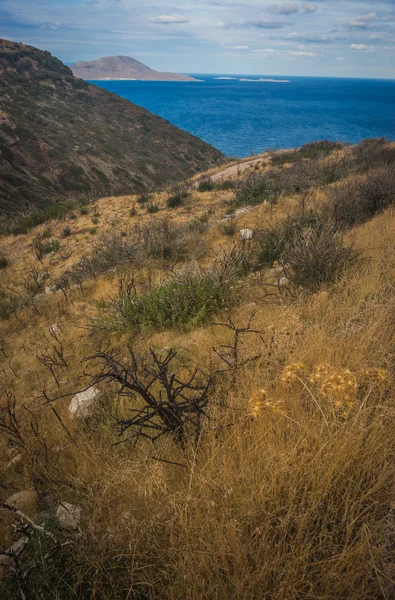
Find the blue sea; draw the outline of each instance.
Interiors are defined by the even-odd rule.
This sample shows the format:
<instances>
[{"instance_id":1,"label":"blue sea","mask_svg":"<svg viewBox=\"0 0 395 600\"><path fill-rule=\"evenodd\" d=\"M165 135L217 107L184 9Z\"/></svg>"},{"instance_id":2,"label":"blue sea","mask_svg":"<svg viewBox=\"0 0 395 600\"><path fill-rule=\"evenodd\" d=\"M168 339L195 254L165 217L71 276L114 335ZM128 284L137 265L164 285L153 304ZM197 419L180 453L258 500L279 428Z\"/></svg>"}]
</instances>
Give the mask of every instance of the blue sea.
<instances>
[{"instance_id":1,"label":"blue sea","mask_svg":"<svg viewBox=\"0 0 395 600\"><path fill-rule=\"evenodd\" d=\"M167 120L171 123L199 137L219 149L228 156L243 157L258 153L269 148L273 149L292 148L311 141L325 139L356 143L365 138L386 136L390 140L395 140L395 80L375 80L298 77L272 77L276 79L288 79L289 83L249 81L239 81L247 75L233 75L234 79L218 79L221 75L195 75L202 82L91 81L96 85L119 95Z\"/></svg>"}]
</instances>

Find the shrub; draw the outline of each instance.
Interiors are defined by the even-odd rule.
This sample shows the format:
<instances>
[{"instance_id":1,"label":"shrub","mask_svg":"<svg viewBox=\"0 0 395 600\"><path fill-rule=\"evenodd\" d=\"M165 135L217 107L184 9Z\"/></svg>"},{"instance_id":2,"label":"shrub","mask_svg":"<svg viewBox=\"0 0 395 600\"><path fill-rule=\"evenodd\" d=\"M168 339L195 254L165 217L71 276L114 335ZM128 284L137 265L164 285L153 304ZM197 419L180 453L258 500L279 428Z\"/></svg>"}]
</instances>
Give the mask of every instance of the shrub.
<instances>
[{"instance_id":1,"label":"shrub","mask_svg":"<svg viewBox=\"0 0 395 600\"><path fill-rule=\"evenodd\" d=\"M42 239L47 239L51 238L52 234L52 232L50 228L45 228L42 233L41 235Z\"/></svg>"},{"instance_id":2,"label":"shrub","mask_svg":"<svg viewBox=\"0 0 395 600\"><path fill-rule=\"evenodd\" d=\"M235 183L233 180L229 179L223 179L216 183L215 184L215 188L220 191L224 191L233 190L235 187Z\"/></svg>"},{"instance_id":3,"label":"shrub","mask_svg":"<svg viewBox=\"0 0 395 600\"><path fill-rule=\"evenodd\" d=\"M0 257L0 270L2 270L6 269L9 263L9 261L7 257L3 255L1 256Z\"/></svg>"},{"instance_id":4,"label":"shrub","mask_svg":"<svg viewBox=\"0 0 395 600\"><path fill-rule=\"evenodd\" d=\"M149 223L141 226L137 226L135 230L141 261L143 262L148 258L177 262L194 253L202 253L205 248L205 244L202 238L188 228L181 224L174 223L170 220L165 218L153 220Z\"/></svg>"},{"instance_id":5,"label":"shrub","mask_svg":"<svg viewBox=\"0 0 395 600\"><path fill-rule=\"evenodd\" d=\"M63 230L62 233L62 237L67 237L71 235L71 230L70 226L66 226Z\"/></svg>"},{"instance_id":6,"label":"shrub","mask_svg":"<svg viewBox=\"0 0 395 600\"><path fill-rule=\"evenodd\" d=\"M159 205L155 203L151 203L147 204L147 213L152 214L153 214L157 213L160 209L159 210Z\"/></svg>"},{"instance_id":7,"label":"shrub","mask_svg":"<svg viewBox=\"0 0 395 600\"><path fill-rule=\"evenodd\" d=\"M39 234L34 237L33 242L33 251L37 259L40 261L44 258L44 256L53 252L57 252L60 247L59 241L55 239L53 240L43 241L43 236Z\"/></svg>"},{"instance_id":8,"label":"shrub","mask_svg":"<svg viewBox=\"0 0 395 600\"><path fill-rule=\"evenodd\" d=\"M89 214L89 210L86 206L82 206L80 209L80 215L85 215Z\"/></svg>"},{"instance_id":9,"label":"shrub","mask_svg":"<svg viewBox=\"0 0 395 600\"><path fill-rule=\"evenodd\" d=\"M289 244L291 244L295 234L302 231L307 228L312 227L318 231L322 230L326 225L321 215L313 211L308 211L289 216L279 223L270 227L262 228L258 228L254 236L257 249L258 264L267 266L272 265L274 261L279 260L281 256Z\"/></svg>"},{"instance_id":10,"label":"shrub","mask_svg":"<svg viewBox=\"0 0 395 600\"><path fill-rule=\"evenodd\" d=\"M328 193L328 200L324 209L329 218L338 226L344 228L350 227L363 222L374 216L378 212L384 210L394 203L395 195L395 171L390 167L386 167L375 172L371 172L365 175L357 176L351 179L331 188Z\"/></svg>"},{"instance_id":11,"label":"shrub","mask_svg":"<svg viewBox=\"0 0 395 600\"><path fill-rule=\"evenodd\" d=\"M25 234L33 228L50 220L62 219L75 208L78 202L74 200L66 200L66 201L52 205L42 210L29 213L16 218L8 228L8 232L15 234Z\"/></svg>"},{"instance_id":12,"label":"shrub","mask_svg":"<svg viewBox=\"0 0 395 600\"><path fill-rule=\"evenodd\" d=\"M184 185L177 185L172 188L170 192L170 196L167 198L166 203L169 208L174 208L180 206L184 204L184 200L190 196L190 193Z\"/></svg>"},{"instance_id":13,"label":"shrub","mask_svg":"<svg viewBox=\"0 0 395 600\"><path fill-rule=\"evenodd\" d=\"M356 261L356 253L353 248L345 245L343 238L329 223L324 229L311 226L296 232L291 242L286 247L280 258L280 262L283 266L289 282L297 288L301 288L309 292L315 292L323 285L333 283L349 267Z\"/></svg>"},{"instance_id":14,"label":"shrub","mask_svg":"<svg viewBox=\"0 0 395 600\"><path fill-rule=\"evenodd\" d=\"M197 190L200 192L204 192L211 191L214 189L215 185L212 179L211 178L206 176L201 178L198 183Z\"/></svg>"},{"instance_id":15,"label":"shrub","mask_svg":"<svg viewBox=\"0 0 395 600\"><path fill-rule=\"evenodd\" d=\"M137 215L137 211L135 207L134 207L130 209L129 214L130 217L135 217Z\"/></svg>"},{"instance_id":16,"label":"shrub","mask_svg":"<svg viewBox=\"0 0 395 600\"><path fill-rule=\"evenodd\" d=\"M211 212L209 211L208 211L198 217L195 217L189 222L188 227L190 231L202 234L205 233L208 228L208 224Z\"/></svg>"},{"instance_id":17,"label":"shrub","mask_svg":"<svg viewBox=\"0 0 395 600\"><path fill-rule=\"evenodd\" d=\"M173 327L177 327L188 330L208 321L211 316L229 304L232 296L232 292L227 281L218 278L216 272L206 272L194 270L181 272L172 280L138 296L133 285L125 285L125 280L121 281L118 299L111 302L112 315L111 320L113 325L122 329L132 329L137 328L153 330L161 330Z\"/></svg>"},{"instance_id":18,"label":"shrub","mask_svg":"<svg viewBox=\"0 0 395 600\"><path fill-rule=\"evenodd\" d=\"M137 203L141 205L144 205L152 202L153 200L153 195L149 193L147 193L140 195L137 199Z\"/></svg>"},{"instance_id":19,"label":"shrub","mask_svg":"<svg viewBox=\"0 0 395 600\"><path fill-rule=\"evenodd\" d=\"M237 192L234 204L235 206L252 205L256 205L266 201L272 204L276 203L281 191L274 179L270 179L265 175L254 172L250 172L243 181Z\"/></svg>"},{"instance_id":20,"label":"shrub","mask_svg":"<svg viewBox=\"0 0 395 600\"><path fill-rule=\"evenodd\" d=\"M92 235L96 234L97 232L97 227L93 227L89 229L89 233Z\"/></svg>"},{"instance_id":21,"label":"shrub","mask_svg":"<svg viewBox=\"0 0 395 600\"><path fill-rule=\"evenodd\" d=\"M6 320L19 308L22 303L21 298L15 294L7 291L4 288L0 287L0 320Z\"/></svg>"},{"instance_id":22,"label":"shrub","mask_svg":"<svg viewBox=\"0 0 395 600\"><path fill-rule=\"evenodd\" d=\"M271 265L277 260L281 265L290 283L296 288L301 288L312 293L325 284L331 283L342 274L346 267L351 266L356 258L356 253L352 248L345 245L343 238L334 224L327 220L324 215L311 211L290 216L275 226L258 231L256 235L258 264Z\"/></svg>"},{"instance_id":23,"label":"shrub","mask_svg":"<svg viewBox=\"0 0 395 600\"><path fill-rule=\"evenodd\" d=\"M237 227L236 220L233 218L221 224L220 227L221 232L225 235L231 237L235 235L237 231Z\"/></svg>"}]
</instances>

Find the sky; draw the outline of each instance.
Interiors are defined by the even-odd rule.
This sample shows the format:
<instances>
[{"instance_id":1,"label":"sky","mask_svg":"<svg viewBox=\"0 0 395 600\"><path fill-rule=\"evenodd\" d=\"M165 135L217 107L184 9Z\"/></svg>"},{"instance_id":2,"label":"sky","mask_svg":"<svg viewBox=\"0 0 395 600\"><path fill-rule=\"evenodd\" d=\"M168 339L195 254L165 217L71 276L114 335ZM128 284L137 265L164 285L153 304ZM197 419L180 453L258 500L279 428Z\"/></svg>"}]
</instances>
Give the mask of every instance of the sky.
<instances>
[{"instance_id":1,"label":"sky","mask_svg":"<svg viewBox=\"0 0 395 600\"><path fill-rule=\"evenodd\" d=\"M191 73L237 74L395 78L395 0L293 0L282 2L256 0L0 0L0 37L24 43L47 50L68 64L83 60L92 60L101 56L122 55L131 56L157 70Z\"/></svg>"}]
</instances>

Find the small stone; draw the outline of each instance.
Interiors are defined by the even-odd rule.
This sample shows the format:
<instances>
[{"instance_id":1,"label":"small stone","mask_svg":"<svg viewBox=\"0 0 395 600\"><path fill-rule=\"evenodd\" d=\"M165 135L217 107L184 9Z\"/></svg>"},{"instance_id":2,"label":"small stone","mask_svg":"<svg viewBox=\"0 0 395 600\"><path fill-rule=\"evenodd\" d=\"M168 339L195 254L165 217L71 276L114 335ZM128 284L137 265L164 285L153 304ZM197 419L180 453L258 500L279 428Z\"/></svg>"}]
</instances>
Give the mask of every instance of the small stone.
<instances>
[{"instance_id":1,"label":"small stone","mask_svg":"<svg viewBox=\"0 0 395 600\"><path fill-rule=\"evenodd\" d=\"M25 491L18 492L9 497L6 501L6 504L17 509L31 517L33 515L37 512L38 498L38 493L34 490L23 490Z\"/></svg>"},{"instance_id":2,"label":"small stone","mask_svg":"<svg viewBox=\"0 0 395 600\"><path fill-rule=\"evenodd\" d=\"M23 549L27 542L29 538L23 537L18 540L14 543L5 551L7 554L16 555ZM0 556L0 566L10 566L12 561L12 556L5 556L4 554Z\"/></svg>"},{"instance_id":3,"label":"small stone","mask_svg":"<svg viewBox=\"0 0 395 600\"><path fill-rule=\"evenodd\" d=\"M103 393L98 389L93 386L86 390L77 394L72 400L69 406L69 411L71 414L73 416L81 418L87 418L91 416L98 404L98 402Z\"/></svg>"},{"instance_id":4,"label":"small stone","mask_svg":"<svg viewBox=\"0 0 395 600\"><path fill-rule=\"evenodd\" d=\"M242 241L249 241L252 239L253 235L253 231L250 229L241 229L240 232L240 237Z\"/></svg>"},{"instance_id":5,"label":"small stone","mask_svg":"<svg viewBox=\"0 0 395 600\"><path fill-rule=\"evenodd\" d=\"M55 323L49 326L49 332L53 335L55 336L59 334L60 333L60 329L59 325Z\"/></svg>"},{"instance_id":6,"label":"small stone","mask_svg":"<svg viewBox=\"0 0 395 600\"><path fill-rule=\"evenodd\" d=\"M78 529L81 517L81 509L78 505L74 505L70 503L66 502L62 502L58 507L56 511L56 516L59 522L59 528L73 531Z\"/></svg>"}]
</instances>

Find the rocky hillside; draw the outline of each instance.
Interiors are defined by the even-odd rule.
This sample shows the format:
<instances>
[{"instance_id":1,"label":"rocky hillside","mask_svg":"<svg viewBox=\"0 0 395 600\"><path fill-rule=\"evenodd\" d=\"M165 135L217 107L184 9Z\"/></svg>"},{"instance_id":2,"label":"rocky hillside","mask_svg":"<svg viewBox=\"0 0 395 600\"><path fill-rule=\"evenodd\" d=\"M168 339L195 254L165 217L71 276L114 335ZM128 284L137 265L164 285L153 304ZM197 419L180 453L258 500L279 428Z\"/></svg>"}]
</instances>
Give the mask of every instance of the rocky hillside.
<instances>
[{"instance_id":1,"label":"rocky hillside","mask_svg":"<svg viewBox=\"0 0 395 600\"><path fill-rule=\"evenodd\" d=\"M223 155L211 146L126 100L74 77L69 68L48 53L28 46L0 39L0 72L1 86L0 107L0 210L3 214L13 214L35 207L42 207L63 198L92 194L99 195L141 192L147 188L158 187L183 179L222 161Z\"/></svg>"},{"instance_id":2,"label":"rocky hillside","mask_svg":"<svg viewBox=\"0 0 395 600\"><path fill-rule=\"evenodd\" d=\"M234 166L213 168L192 182L158 193L100 198L30 228L25 234L2 235L0 258L0 600L117 600L374 600L395 598L394 576L395 420L395 146L382 139L349 146L325 141L282 152L269 152Z\"/></svg>"},{"instance_id":3,"label":"rocky hillside","mask_svg":"<svg viewBox=\"0 0 395 600\"><path fill-rule=\"evenodd\" d=\"M198 81L187 75L175 73L158 72L152 69L140 62L130 57L124 56L111 56L109 57L104 57L91 61L81 61L72 66L72 71L75 76L85 80L120 79L125 79L167 81Z\"/></svg>"}]
</instances>

